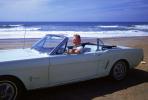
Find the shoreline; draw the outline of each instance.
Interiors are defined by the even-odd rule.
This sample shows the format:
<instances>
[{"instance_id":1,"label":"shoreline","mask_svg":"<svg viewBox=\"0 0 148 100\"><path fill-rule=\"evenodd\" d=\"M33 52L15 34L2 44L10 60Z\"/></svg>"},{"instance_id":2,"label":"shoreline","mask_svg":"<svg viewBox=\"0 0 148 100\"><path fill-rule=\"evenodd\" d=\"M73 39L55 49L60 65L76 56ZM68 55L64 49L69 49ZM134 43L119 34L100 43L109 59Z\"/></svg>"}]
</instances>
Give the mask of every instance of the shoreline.
<instances>
[{"instance_id":1,"label":"shoreline","mask_svg":"<svg viewBox=\"0 0 148 100\"><path fill-rule=\"evenodd\" d=\"M106 38L118 37L116 38L121 37L135 37L148 36L148 33L144 31L127 30L122 30L110 31L112 30L108 31L93 31L89 30L91 31L0 31L0 39L15 38L25 38L23 37L30 38L40 38L46 35L47 34L63 35L68 36L66 37L71 37L76 33L80 35L82 36L80 37L95 38L104 38L108 37Z\"/></svg>"}]
</instances>

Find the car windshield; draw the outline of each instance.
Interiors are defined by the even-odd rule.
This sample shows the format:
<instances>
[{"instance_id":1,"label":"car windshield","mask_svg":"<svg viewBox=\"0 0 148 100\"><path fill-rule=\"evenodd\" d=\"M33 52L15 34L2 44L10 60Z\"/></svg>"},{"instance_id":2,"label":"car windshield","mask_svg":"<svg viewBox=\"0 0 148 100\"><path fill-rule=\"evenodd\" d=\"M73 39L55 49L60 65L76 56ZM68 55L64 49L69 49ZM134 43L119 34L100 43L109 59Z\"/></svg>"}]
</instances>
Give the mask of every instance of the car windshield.
<instances>
[{"instance_id":1,"label":"car windshield","mask_svg":"<svg viewBox=\"0 0 148 100\"><path fill-rule=\"evenodd\" d=\"M52 35L47 35L35 43L32 47L32 49L34 49L40 52L45 53L49 53L53 51L51 50L53 50L63 41L65 37L64 36Z\"/></svg>"}]
</instances>

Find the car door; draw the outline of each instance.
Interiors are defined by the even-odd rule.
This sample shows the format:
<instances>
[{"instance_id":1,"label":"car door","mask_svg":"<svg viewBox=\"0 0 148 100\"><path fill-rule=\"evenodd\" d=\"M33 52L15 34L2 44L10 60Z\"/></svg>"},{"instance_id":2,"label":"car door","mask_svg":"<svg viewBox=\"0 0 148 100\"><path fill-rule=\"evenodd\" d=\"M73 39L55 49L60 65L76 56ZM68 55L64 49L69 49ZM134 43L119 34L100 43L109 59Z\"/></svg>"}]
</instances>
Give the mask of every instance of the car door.
<instances>
[{"instance_id":1,"label":"car door","mask_svg":"<svg viewBox=\"0 0 148 100\"><path fill-rule=\"evenodd\" d=\"M93 77L97 76L98 70L99 72L98 61L95 53L87 53L85 54L70 54L56 55L52 55L50 58L49 76L49 82L51 85L63 83L75 81L88 79Z\"/></svg>"}]
</instances>

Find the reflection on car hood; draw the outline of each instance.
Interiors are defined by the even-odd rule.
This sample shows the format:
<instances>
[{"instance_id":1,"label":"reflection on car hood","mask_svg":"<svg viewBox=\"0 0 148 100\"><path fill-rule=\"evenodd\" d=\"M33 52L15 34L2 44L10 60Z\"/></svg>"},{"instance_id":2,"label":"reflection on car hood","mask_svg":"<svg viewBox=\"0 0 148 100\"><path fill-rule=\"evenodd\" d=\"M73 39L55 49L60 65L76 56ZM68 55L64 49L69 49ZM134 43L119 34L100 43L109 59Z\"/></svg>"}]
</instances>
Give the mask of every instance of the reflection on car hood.
<instances>
[{"instance_id":1,"label":"reflection on car hood","mask_svg":"<svg viewBox=\"0 0 148 100\"><path fill-rule=\"evenodd\" d=\"M40 58L44 57L48 57L48 54L44 53L41 53L33 49L27 48L29 49L16 49L4 50L0 50L0 62L11 61L21 60L28 59Z\"/></svg>"}]
</instances>

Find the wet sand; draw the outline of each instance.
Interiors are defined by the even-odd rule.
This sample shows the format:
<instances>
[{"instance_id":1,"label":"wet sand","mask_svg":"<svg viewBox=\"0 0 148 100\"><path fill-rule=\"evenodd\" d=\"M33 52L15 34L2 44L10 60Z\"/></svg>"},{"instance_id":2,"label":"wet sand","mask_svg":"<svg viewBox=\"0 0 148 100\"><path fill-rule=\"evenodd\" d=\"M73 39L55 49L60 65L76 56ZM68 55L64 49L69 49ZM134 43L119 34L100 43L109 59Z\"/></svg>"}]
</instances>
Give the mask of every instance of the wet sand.
<instances>
[{"instance_id":1,"label":"wet sand","mask_svg":"<svg viewBox=\"0 0 148 100\"><path fill-rule=\"evenodd\" d=\"M61 86L44 89L32 91L27 92L26 100L52 100L147 100L148 98L148 37L126 37L124 38L105 38L101 39L106 43L104 44L119 45L128 46L138 48L143 48L144 52L144 58L145 64L141 64L135 69L130 71L128 77L124 80L120 82L114 82L108 79L108 77L95 79L87 81L76 83ZM0 49L5 49L22 48L23 46L24 40L20 39L11 39L7 40L0 40ZM37 40L35 39L26 39L25 48L27 47L31 47L31 45ZM83 39L83 41L94 41L94 39Z\"/></svg>"}]
</instances>

